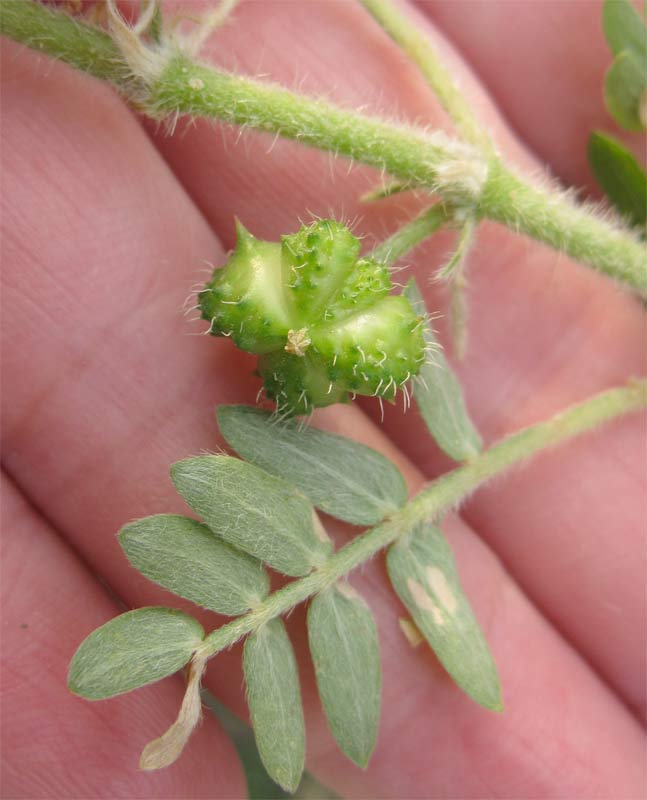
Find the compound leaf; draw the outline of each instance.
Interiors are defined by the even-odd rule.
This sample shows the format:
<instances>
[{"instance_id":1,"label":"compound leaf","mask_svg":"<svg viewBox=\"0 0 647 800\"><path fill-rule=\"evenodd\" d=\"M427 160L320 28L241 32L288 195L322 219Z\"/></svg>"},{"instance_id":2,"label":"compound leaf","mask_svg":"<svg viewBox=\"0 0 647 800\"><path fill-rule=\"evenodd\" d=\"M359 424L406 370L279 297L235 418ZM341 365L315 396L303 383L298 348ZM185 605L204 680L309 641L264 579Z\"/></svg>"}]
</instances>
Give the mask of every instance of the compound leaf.
<instances>
[{"instance_id":1,"label":"compound leaf","mask_svg":"<svg viewBox=\"0 0 647 800\"><path fill-rule=\"evenodd\" d=\"M68 687L74 693L91 700L105 699L157 681L176 672L188 663L194 651L203 639L204 632L200 624L192 617L182 611L161 607L147 607L127 612L111 620L90 634L78 648L71 662L68 675Z\"/></svg>"},{"instance_id":2,"label":"compound leaf","mask_svg":"<svg viewBox=\"0 0 647 800\"><path fill-rule=\"evenodd\" d=\"M291 792L295 791L300 781L304 766L305 752L305 730L296 659L283 622L279 619L273 619L248 637L245 643L243 661L248 703L257 746L262 761L269 775L283 788Z\"/></svg>"},{"instance_id":3,"label":"compound leaf","mask_svg":"<svg viewBox=\"0 0 647 800\"><path fill-rule=\"evenodd\" d=\"M426 324L424 332L427 347L435 351L432 363L423 364L414 391L414 397L418 408L430 432L440 448L455 461L462 461L476 456L482 447L482 441L467 412L460 383L448 363L437 342L430 326ZM411 279L404 288L404 293L418 314L424 315L426 310L423 299L415 280Z\"/></svg>"},{"instance_id":4,"label":"compound leaf","mask_svg":"<svg viewBox=\"0 0 647 800\"><path fill-rule=\"evenodd\" d=\"M341 750L359 766L366 767L376 742L380 715L381 695L381 666L377 630L371 611L358 593L347 584L343 583L326 589L310 602L307 619L309 643L315 669L318 690L330 728Z\"/></svg>"},{"instance_id":5,"label":"compound leaf","mask_svg":"<svg viewBox=\"0 0 647 800\"><path fill-rule=\"evenodd\" d=\"M390 547L387 556L387 568L392 585L444 667L460 687L478 703L491 710L502 710L502 703L497 670L482 633L460 585L451 551L441 531L436 527L423 522Z\"/></svg>"},{"instance_id":6,"label":"compound leaf","mask_svg":"<svg viewBox=\"0 0 647 800\"><path fill-rule=\"evenodd\" d=\"M406 485L400 472L390 461L372 449L348 439L291 421L280 425L271 423L271 414L248 406L219 406L217 413L219 428L229 445L245 459L294 484L321 510L340 519L359 525L373 525L403 505L407 497Z\"/></svg>"},{"instance_id":7,"label":"compound leaf","mask_svg":"<svg viewBox=\"0 0 647 800\"><path fill-rule=\"evenodd\" d=\"M291 576L302 576L324 563L331 551L331 543L317 519L311 504L295 487L255 466L228 456L202 456L177 462L171 468L171 477L178 491L187 503L217 535L230 544L266 563L277 570Z\"/></svg>"},{"instance_id":8,"label":"compound leaf","mask_svg":"<svg viewBox=\"0 0 647 800\"><path fill-rule=\"evenodd\" d=\"M259 603L267 595L269 588L268 577L259 561L224 542L205 525L195 520L180 515L160 514L134 521L120 530L119 540L128 559L143 575L163 587L205 608L227 615L239 615Z\"/></svg>"}]
</instances>

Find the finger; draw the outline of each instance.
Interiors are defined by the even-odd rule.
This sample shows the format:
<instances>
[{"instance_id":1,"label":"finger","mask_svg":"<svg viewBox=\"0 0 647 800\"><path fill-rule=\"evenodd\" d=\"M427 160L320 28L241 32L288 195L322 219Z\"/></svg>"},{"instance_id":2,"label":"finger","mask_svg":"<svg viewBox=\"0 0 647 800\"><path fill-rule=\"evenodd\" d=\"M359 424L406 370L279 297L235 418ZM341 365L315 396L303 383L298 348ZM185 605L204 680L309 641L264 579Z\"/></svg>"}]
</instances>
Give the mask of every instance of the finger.
<instances>
[{"instance_id":1,"label":"finger","mask_svg":"<svg viewBox=\"0 0 647 800\"><path fill-rule=\"evenodd\" d=\"M500 0L469 0L459 3L419 0L418 5L458 49L479 76L511 126L540 159L548 164L554 173L568 184L599 192L587 161L587 140L593 129L607 131L626 142L640 159L644 159L643 137L625 132L616 124L605 107L603 96L604 75L613 59L602 30L602 4L600 0L572 3L512 3Z\"/></svg>"},{"instance_id":2,"label":"finger","mask_svg":"<svg viewBox=\"0 0 647 800\"><path fill-rule=\"evenodd\" d=\"M529 594L635 709L645 708L644 554L640 534L644 508L640 463L643 437L640 419L636 417L573 446L566 455L545 457L510 480L479 494L469 508L469 521L492 545ZM482 224L470 261L470 354L460 372L478 426L488 441L553 413L568 404L642 372L645 358L644 315L639 305L588 270L496 226ZM316 95L326 93L339 102L434 125L446 121L418 75L361 9L353 4L243 4L234 24L219 32L209 55L244 72L257 72ZM290 143L248 133L236 148L237 130L214 136L213 125L197 123L173 137L155 136L158 147L224 241L232 244L231 211L261 236L273 238L296 227L305 207L317 214L363 218L357 231L374 236L405 216L410 199L364 207L356 199L377 178L372 171L357 169L347 176L347 163L335 162L329 170L328 157ZM386 430L428 476L437 474L449 465L432 446L417 414L386 413ZM467 70L435 35L462 87L474 99L505 153L529 171L537 164L519 148ZM413 265L432 312L445 307L446 297L426 280L445 259L452 241L442 237L417 252ZM273 30L260 55L251 45L258 30ZM374 402L367 405L375 417L380 413ZM572 566L577 565L578 578L574 587Z\"/></svg>"},{"instance_id":3,"label":"finger","mask_svg":"<svg viewBox=\"0 0 647 800\"><path fill-rule=\"evenodd\" d=\"M79 634L87 633L116 614L118 607L81 561L32 508L9 481L3 478L2 602L3 614L2 681L2 731L3 747L2 796L8 798L188 798L241 796L244 792L244 780L231 742L210 715L206 716L187 757L167 771L146 774L137 769L140 747L158 735L176 713L184 689L177 678L115 699L109 704L89 703L71 695L65 686L69 661L79 642Z\"/></svg>"},{"instance_id":4,"label":"finger","mask_svg":"<svg viewBox=\"0 0 647 800\"><path fill-rule=\"evenodd\" d=\"M169 461L217 444L204 404L253 397L235 368L220 382L203 377L226 372L227 341L202 350L194 340L165 333L175 326L174 285L202 249L216 248L213 239L127 115L111 103L108 127L105 95L62 69L49 67L47 91L15 72L18 61L4 68L10 84L31 99L29 122L49 144L47 168L60 177L56 219L74 219L81 209L95 227L75 231L73 247L57 240L42 264L52 222L43 170L29 159L31 140L23 125L6 126L17 168L8 174L14 213L3 217L13 232L6 258L12 269L5 292L6 340L29 358L5 356L10 394L6 396L5 452L9 469L88 560L130 605L149 603L161 594L134 579L117 547L114 533L128 518L180 507L165 478ZM537 795L557 794L564 783L561 756L575 764L566 779L570 796L585 796L592 779L607 792L635 793L643 786L638 756L641 741L635 724L573 652L550 630L464 525L448 526L469 591L501 665L511 714L504 718L481 711L458 692L440 671L431 678L433 660L426 650L413 651L396 630L397 607L382 575L364 569L357 584L386 625L384 655L386 698L379 755L367 775L348 765L335 749L308 690L308 728L314 768L341 791L358 787L371 796L484 794L492 757L503 765L495 780L501 793L518 796L520 786ZM92 244L106 239L98 208L110 184L114 214L146 206L146 215L119 230L119 250L98 246L94 261L94 279L73 295L68 288L82 285ZM331 424L350 426L356 435L381 448L383 440L355 408L346 410L345 424L335 408ZM220 655L210 671L209 686L229 689L228 698L240 697L240 672L230 672ZM56 170L76 157L94 166L90 174ZM578 686L577 693L550 703L559 686ZM423 742L428 738L438 747L438 761L430 762ZM119 329L133 302L137 325ZM469 775L455 755L458 745L471 761ZM89 92L103 113L88 119ZM47 308L55 322L45 324L33 308ZM15 182L36 187L33 194L22 198ZM558 751L544 732L560 730ZM173 221L180 218L185 238L176 239ZM165 253L168 272L160 279L159 259ZM105 332L98 347L86 331ZM40 225L28 229L26 207ZM580 722L597 735L583 738ZM34 470L33 464L46 465L46 475ZM518 649L529 655L529 663L518 658ZM22 69L26 71L32 57L25 54ZM142 289L155 293L154 304ZM408 468L411 481L420 479Z\"/></svg>"}]
</instances>

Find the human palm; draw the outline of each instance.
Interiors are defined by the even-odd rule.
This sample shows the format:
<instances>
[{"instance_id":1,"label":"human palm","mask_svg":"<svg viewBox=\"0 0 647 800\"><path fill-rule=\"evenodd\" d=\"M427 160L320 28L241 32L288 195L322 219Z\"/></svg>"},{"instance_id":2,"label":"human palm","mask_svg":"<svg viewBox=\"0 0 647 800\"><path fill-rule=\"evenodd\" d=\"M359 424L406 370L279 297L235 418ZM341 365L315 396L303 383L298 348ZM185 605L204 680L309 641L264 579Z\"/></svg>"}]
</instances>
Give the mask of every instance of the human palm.
<instances>
[{"instance_id":1,"label":"human palm","mask_svg":"<svg viewBox=\"0 0 647 800\"><path fill-rule=\"evenodd\" d=\"M67 693L65 676L70 657L85 635L119 611L118 597L129 606L181 603L142 578L126 563L114 533L129 519L163 511L185 511L167 476L170 462L221 445L212 411L218 403L253 402L259 386L252 359L225 340L189 335L203 330L180 314L183 299L208 262L218 265L233 242L234 214L257 236L276 239L310 214L358 219L356 231L377 240L413 214L426 199L405 194L365 207L357 198L377 181L375 173L292 144L213 125L179 123L174 136L138 121L108 87L6 42L3 47L4 426L3 663L4 797L242 797L245 783L230 742L209 716L175 766L157 774L136 771L139 750L172 722L183 692L179 677L105 703L91 704ZM483 490L443 523L469 596L499 666L506 709L500 716L480 709L458 690L426 647L412 648L397 626L403 611L388 585L379 558L351 577L378 618L384 674L383 714L377 749L365 773L346 761L333 743L317 701L300 613L289 620L301 662L310 770L347 797L639 797L644 795L645 562L640 529L645 520L644 431L636 414L546 455ZM644 310L633 298L568 259L489 223L480 227L470 266L470 350L459 370L476 423L487 442L642 371L644 360ZM527 171L543 160L571 182L585 185L584 143L590 127L609 127L600 99L601 74L608 61L594 3L491 3L421 4L419 20L443 49L452 40L481 76L480 84L453 52L446 53L503 151ZM247 2L211 43L210 57L239 71L259 72L311 94L326 94L339 103L436 127L447 121L417 73L356 3ZM389 409L383 425L373 401L319 411L313 423L358 439L394 458L414 488L449 468L414 414ZM204 683L223 701L244 714L238 647L212 661ZM445 308L445 296L427 281L451 245L444 233L417 251L411 260L430 309ZM353 535L347 527L326 520L338 543ZM221 623L215 614L202 613L206 630Z\"/></svg>"}]
</instances>

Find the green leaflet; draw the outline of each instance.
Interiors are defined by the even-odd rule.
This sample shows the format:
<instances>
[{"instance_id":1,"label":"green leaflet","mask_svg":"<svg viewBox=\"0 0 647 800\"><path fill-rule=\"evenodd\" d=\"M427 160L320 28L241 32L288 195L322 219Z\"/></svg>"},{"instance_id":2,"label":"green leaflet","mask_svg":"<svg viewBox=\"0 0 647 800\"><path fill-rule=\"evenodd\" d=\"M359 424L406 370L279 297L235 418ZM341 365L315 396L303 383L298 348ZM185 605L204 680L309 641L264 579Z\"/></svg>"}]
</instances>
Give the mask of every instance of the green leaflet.
<instances>
[{"instance_id":1,"label":"green leaflet","mask_svg":"<svg viewBox=\"0 0 647 800\"><path fill-rule=\"evenodd\" d=\"M296 790L303 772L305 755L305 730L296 659L283 622L278 618L271 621L249 636L245 642L243 662L249 709L259 754L268 773L281 787L292 792Z\"/></svg>"},{"instance_id":2,"label":"green leaflet","mask_svg":"<svg viewBox=\"0 0 647 800\"><path fill-rule=\"evenodd\" d=\"M641 105L645 105L645 94L647 90L647 29L642 18L629 0L606 0L603 9L603 27L606 39L615 58L605 77L604 95L608 110L620 125L628 130L639 131L645 128L644 108L641 116Z\"/></svg>"},{"instance_id":3,"label":"green leaflet","mask_svg":"<svg viewBox=\"0 0 647 800\"><path fill-rule=\"evenodd\" d=\"M460 585L451 551L440 529L424 522L392 545L387 553L387 566L390 580L398 595L411 614L417 626L432 647L440 661L459 686L478 703L491 710L502 710L500 687L496 667L481 631Z\"/></svg>"},{"instance_id":4,"label":"green leaflet","mask_svg":"<svg viewBox=\"0 0 647 800\"><path fill-rule=\"evenodd\" d=\"M148 607L127 612L113 619L94 631L81 643L71 662L68 675L68 688L74 693L91 700L105 699L157 681L181 669L190 659L193 652L203 639L204 631L196 620L182 611L160 607Z\"/></svg>"},{"instance_id":5,"label":"green leaflet","mask_svg":"<svg viewBox=\"0 0 647 800\"><path fill-rule=\"evenodd\" d=\"M312 427L304 427L292 421L280 425L271 423L271 416L266 412L247 406L220 406L217 411L219 428L226 441L245 459L297 486L322 511L357 525L373 525L405 504L407 496L406 485L400 472L389 460L373 450L346 438L327 433Z\"/></svg>"},{"instance_id":6,"label":"green leaflet","mask_svg":"<svg viewBox=\"0 0 647 800\"><path fill-rule=\"evenodd\" d=\"M644 227L647 220L647 176L634 157L622 144L613 138L599 132L593 132L588 141L588 159L597 181L613 205L634 225Z\"/></svg>"},{"instance_id":7,"label":"green leaflet","mask_svg":"<svg viewBox=\"0 0 647 800\"><path fill-rule=\"evenodd\" d=\"M416 381L414 396L419 410L430 432L441 449L454 460L461 461L475 457L482 448L482 441L467 412L460 384L440 349L430 326L425 325L424 334L427 347L434 350L433 363L425 363L420 370L420 380ZM424 301L415 281L411 279L406 285L404 292L417 313L421 315L425 313Z\"/></svg>"},{"instance_id":8,"label":"green leaflet","mask_svg":"<svg viewBox=\"0 0 647 800\"><path fill-rule=\"evenodd\" d=\"M242 614L265 598L269 589L269 580L259 561L225 543L206 526L190 518L168 514L159 514L130 523L120 530L119 539L127 558L141 573L156 583L182 597L190 600L202 607L228 615Z\"/></svg>"},{"instance_id":9,"label":"green leaflet","mask_svg":"<svg viewBox=\"0 0 647 800\"><path fill-rule=\"evenodd\" d=\"M640 59L647 60L647 32L642 18L629 0L605 0L602 19L603 29L609 46L614 55L618 55L623 51L633 52Z\"/></svg>"},{"instance_id":10,"label":"green leaflet","mask_svg":"<svg viewBox=\"0 0 647 800\"><path fill-rule=\"evenodd\" d=\"M324 563L333 548L317 518L309 501L293 486L255 466L228 456L202 456L177 462L171 468L171 477L178 491L187 503L217 535L230 544L266 563L277 570L291 576L302 576Z\"/></svg>"},{"instance_id":11,"label":"green leaflet","mask_svg":"<svg viewBox=\"0 0 647 800\"><path fill-rule=\"evenodd\" d=\"M642 95L647 89L647 66L631 52L625 51L618 55L605 75L604 92L605 102L610 113L623 128L630 131L641 131L645 127L640 115L640 104Z\"/></svg>"},{"instance_id":12,"label":"green leaflet","mask_svg":"<svg viewBox=\"0 0 647 800\"><path fill-rule=\"evenodd\" d=\"M310 603L307 616L309 643L315 669L318 689L330 728L341 750L359 766L366 767L375 745L379 723L381 699L381 669L378 636L373 616L363 599L347 584L338 584L317 595Z\"/></svg>"}]
</instances>

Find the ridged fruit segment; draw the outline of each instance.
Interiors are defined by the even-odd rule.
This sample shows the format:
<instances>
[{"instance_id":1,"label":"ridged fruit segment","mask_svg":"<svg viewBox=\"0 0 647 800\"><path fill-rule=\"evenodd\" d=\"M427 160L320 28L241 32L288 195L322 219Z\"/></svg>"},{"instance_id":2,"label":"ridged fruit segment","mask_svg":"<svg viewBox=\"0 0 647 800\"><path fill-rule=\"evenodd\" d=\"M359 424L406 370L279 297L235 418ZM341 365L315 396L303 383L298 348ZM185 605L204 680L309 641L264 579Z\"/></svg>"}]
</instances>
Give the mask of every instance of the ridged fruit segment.
<instances>
[{"instance_id":1,"label":"ridged fruit segment","mask_svg":"<svg viewBox=\"0 0 647 800\"><path fill-rule=\"evenodd\" d=\"M417 374L424 359L424 340L421 319L415 315L406 297L389 295L379 300L375 304L339 321L315 327L311 331L312 347L334 371L334 379L345 382L350 391L368 395L378 395L388 399L393 399L399 387L406 383L412 376Z\"/></svg>"},{"instance_id":2,"label":"ridged fruit segment","mask_svg":"<svg viewBox=\"0 0 647 800\"><path fill-rule=\"evenodd\" d=\"M347 388L343 382L334 382L329 379L327 366L316 354L308 353L302 358L282 351L277 351L259 357L258 370L263 379L266 396L275 401L279 413L287 412L291 415L309 414L317 407L323 407L340 402L346 402L348 398Z\"/></svg>"},{"instance_id":3,"label":"ridged fruit segment","mask_svg":"<svg viewBox=\"0 0 647 800\"><path fill-rule=\"evenodd\" d=\"M211 281L199 296L202 317L210 323L210 333L217 336L230 336L239 348L254 353L270 352L284 346L288 330L292 327L282 280L281 265L281 248L278 243L261 241L252 236L241 224L237 222L237 241L235 249L224 267L215 270Z\"/></svg>"},{"instance_id":4,"label":"ridged fruit segment","mask_svg":"<svg viewBox=\"0 0 647 800\"><path fill-rule=\"evenodd\" d=\"M385 265L368 258L360 258L355 263L353 270L347 277L332 299L323 316L325 321L339 320L373 305L382 297L388 295L393 288L388 269Z\"/></svg>"},{"instance_id":5,"label":"ridged fruit segment","mask_svg":"<svg viewBox=\"0 0 647 800\"><path fill-rule=\"evenodd\" d=\"M360 242L345 226L333 220L318 220L292 234L283 236L281 241L283 278L287 293L290 298L295 325L300 327L319 318L331 303L340 286L353 272L360 248Z\"/></svg>"}]
</instances>

